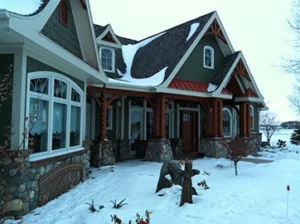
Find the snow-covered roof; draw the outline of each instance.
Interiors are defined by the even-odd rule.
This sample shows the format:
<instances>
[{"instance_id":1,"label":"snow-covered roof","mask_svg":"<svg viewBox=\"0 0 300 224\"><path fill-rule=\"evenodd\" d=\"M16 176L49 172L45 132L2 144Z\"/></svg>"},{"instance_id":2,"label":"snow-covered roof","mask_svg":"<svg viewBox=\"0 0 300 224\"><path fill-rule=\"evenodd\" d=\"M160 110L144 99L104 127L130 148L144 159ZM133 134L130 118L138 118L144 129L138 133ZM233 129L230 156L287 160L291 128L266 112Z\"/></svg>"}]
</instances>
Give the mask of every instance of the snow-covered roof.
<instances>
[{"instance_id":1,"label":"snow-covered roof","mask_svg":"<svg viewBox=\"0 0 300 224\"><path fill-rule=\"evenodd\" d=\"M192 25L191 23L190 30L190 31L186 40L187 41L193 36L200 24L201 23L193 23Z\"/></svg>"},{"instance_id":2,"label":"snow-covered roof","mask_svg":"<svg viewBox=\"0 0 300 224\"><path fill-rule=\"evenodd\" d=\"M11 12L22 15L31 15L36 13L40 8L43 5L49 1L39 0L1 0L0 3L0 9L4 9Z\"/></svg>"}]
</instances>

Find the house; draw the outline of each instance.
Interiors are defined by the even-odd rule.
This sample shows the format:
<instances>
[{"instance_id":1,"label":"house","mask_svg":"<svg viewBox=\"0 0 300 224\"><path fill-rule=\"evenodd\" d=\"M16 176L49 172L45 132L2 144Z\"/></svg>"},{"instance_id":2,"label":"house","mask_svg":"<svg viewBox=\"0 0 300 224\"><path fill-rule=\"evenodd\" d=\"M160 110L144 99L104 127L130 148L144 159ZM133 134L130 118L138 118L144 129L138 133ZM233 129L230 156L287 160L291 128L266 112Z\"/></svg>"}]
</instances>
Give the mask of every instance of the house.
<instances>
[{"instance_id":1,"label":"house","mask_svg":"<svg viewBox=\"0 0 300 224\"><path fill-rule=\"evenodd\" d=\"M27 15L0 9L0 79L8 86L12 86L12 92L7 93L8 98L1 103L1 143L10 140L5 150L0 149L1 165L0 214L22 215L56 197L86 178L90 164L90 152L92 165L96 166L114 163L115 159L120 160L136 153L150 161L165 161L185 152L199 152L207 156L226 157L229 142L236 136L240 136L252 146L248 153L256 152L261 138L258 119L260 110L266 109L265 103L242 53L234 50L217 13L213 12L164 31L139 41L119 36L114 33L111 25L103 26L93 24L88 0L41 0L41 4ZM10 126L12 121L12 136L5 127ZM5 77L6 73L10 74L12 85Z\"/></svg>"}]
</instances>

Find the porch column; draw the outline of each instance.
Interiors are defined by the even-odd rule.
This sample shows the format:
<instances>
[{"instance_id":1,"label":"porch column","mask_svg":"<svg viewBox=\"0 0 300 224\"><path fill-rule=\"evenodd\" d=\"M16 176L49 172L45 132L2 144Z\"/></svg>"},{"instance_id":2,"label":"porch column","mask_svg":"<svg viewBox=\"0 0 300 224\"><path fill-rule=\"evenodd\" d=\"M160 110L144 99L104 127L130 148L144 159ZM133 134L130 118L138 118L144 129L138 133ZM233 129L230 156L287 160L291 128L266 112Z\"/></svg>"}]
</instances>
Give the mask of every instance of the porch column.
<instances>
[{"instance_id":1,"label":"porch column","mask_svg":"<svg viewBox=\"0 0 300 224\"><path fill-rule=\"evenodd\" d=\"M100 141L107 139L106 131L107 123L107 110L108 106L107 99L104 93L101 94L101 99L100 116Z\"/></svg>"},{"instance_id":2,"label":"porch column","mask_svg":"<svg viewBox=\"0 0 300 224\"><path fill-rule=\"evenodd\" d=\"M250 135L250 106L249 102L241 102L240 105L240 136L243 137L249 137Z\"/></svg>"},{"instance_id":3,"label":"porch column","mask_svg":"<svg viewBox=\"0 0 300 224\"><path fill-rule=\"evenodd\" d=\"M165 97L164 95L160 95L155 98L153 106L153 130L152 137L155 138L165 138Z\"/></svg>"},{"instance_id":4,"label":"porch column","mask_svg":"<svg viewBox=\"0 0 300 224\"><path fill-rule=\"evenodd\" d=\"M223 128L222 111L223 104L221 99L216 99L214 98L209 104L208 106L206 122L205 121L206 131L206 136L209 137L222 137L223 133L222 132Z\"/></svg>"}]
</instances>

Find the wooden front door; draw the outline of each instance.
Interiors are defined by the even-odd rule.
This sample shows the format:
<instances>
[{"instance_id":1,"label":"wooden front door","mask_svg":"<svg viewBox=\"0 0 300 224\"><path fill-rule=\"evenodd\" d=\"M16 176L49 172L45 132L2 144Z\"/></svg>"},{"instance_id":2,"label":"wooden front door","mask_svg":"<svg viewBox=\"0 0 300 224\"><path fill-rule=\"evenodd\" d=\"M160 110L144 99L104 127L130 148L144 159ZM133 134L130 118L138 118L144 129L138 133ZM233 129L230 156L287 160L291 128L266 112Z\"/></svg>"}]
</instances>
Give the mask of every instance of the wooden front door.
<instances>
[{"instance_id":1,"label":"wooden front door","mask_svg":"<svg viewBox=\"0 0 300 224\"><path fill-rule=\"evenodd\" d=\"M186 152L196 151L197 150L198 142L198 112L196 111L181 111L180 116L181 120L180 124L181 128L182 148L183 151Z\"/></svg>"}]
</instances>

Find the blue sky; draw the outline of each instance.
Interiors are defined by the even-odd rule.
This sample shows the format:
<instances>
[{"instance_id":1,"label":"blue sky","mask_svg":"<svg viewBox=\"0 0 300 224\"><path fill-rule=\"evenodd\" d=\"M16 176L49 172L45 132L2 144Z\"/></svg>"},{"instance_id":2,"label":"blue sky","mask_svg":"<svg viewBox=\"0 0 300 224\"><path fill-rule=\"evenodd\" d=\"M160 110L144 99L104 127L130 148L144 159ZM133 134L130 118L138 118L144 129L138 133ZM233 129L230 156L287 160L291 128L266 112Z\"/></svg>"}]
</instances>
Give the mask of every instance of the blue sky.
<instances>
[{"instance_id":1,"label":"blue sky","mask_svg":"<svg viewBox=\"0 0 300 224\"><path fill-rule=\"evenodd\" d=\"M213 0L209 1L189 0L182 1L166 0L153 0L149 1L127 0L116 0L108 1L90 0L94 23L102 25L111 24L115 32L119 35L135 39L141 39L212 11L216 10L218 13L235 50L242 50L245 57L258 86L262 92L271 111L276 113L279 119L282 121L298 118L292 109L286 97L292 92L293 76L282 72L279 66L282 61L281 57L290 53L291 49L288 45L287 41L291 38L291 33L288 28L287 21L291 13L291 0L242 0Z\"/></svg>"},{"instance_id":2,"label":"blue sky","mask_svg":"<svg viewBox=\"0 0 300 224\"><path fill-rule=\"evenodd\" d=\"M153 0L149 1L127 0L113 0L109 1L91 0L90 1L94 23L102 25L111 24L115 32L119 35L135 39L141 39L212 11L216 10L218 13L235 50L242 50L257 84L264 96L271 112L275 112L281 121L290 120L299 118L290 107L287 97L292 92L293 76L282 72L279 66L282 61L281 57L291 54L292 49L289 47L288 40L291 39L291 33L287 24L287 19L290 18L291 10L291 0L242 0L215 0L207 1L191 0L180 1L168 0ZM5 8L12 11L20 11L28 13L39 4L40 0L0 0L0 8Z\"/></svg>"}]
</instances>

